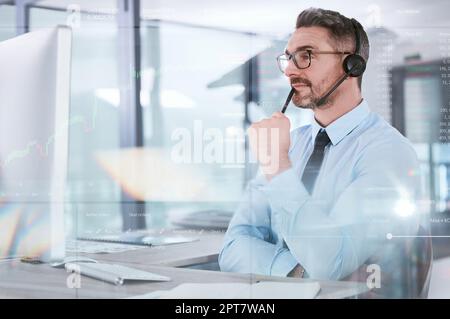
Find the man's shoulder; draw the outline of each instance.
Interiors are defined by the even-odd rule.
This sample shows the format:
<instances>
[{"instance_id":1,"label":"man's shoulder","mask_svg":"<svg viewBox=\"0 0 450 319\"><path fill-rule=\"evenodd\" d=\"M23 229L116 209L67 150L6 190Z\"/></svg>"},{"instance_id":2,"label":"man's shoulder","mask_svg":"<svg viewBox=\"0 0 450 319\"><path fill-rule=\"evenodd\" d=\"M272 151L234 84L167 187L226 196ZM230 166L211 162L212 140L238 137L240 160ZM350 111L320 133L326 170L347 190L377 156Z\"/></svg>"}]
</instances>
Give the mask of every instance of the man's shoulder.
<instances>
[{"instance_id":1,"label":"man's shoulder","mask_svg":"<svg viewBox=\"0 0 450 319\"><path fill-rule=\"evenodd\" d=\"M384 156L388 158L403 158L406 156L416 157L417 155L411 142L389 123L379 115L375 113L371 113L366 122L360 130L360 134L357 138L359 143L362 147L363 153L374 155L374 154L378 154L376 157Z\"/></svg>"},{"instance_id":2,"label":"man's shoulder","mask_svg":"<svg viewBox=\"0 0 450 319\"><path fill-rule=\"evenodd\" d=\"M361 138L366 139L371 142L376 143L380 143L391 142L388 144L396 144L396 143L408 145L412 147L411 142L404 136L394 127L378 114L372 112L369 116L364 126L361 131Z\"/></svg>"}]
</instances>

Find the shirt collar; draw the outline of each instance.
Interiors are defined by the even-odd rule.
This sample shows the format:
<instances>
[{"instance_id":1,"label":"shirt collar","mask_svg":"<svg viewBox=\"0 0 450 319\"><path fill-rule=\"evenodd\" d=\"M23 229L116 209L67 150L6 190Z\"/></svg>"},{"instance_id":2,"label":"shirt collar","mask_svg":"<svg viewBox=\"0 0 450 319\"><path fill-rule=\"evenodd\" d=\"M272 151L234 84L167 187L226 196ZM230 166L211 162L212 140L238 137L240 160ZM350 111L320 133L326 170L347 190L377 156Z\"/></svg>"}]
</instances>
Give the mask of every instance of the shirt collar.
<instances>
[{"instance_id":1,"label":"shirt collar","mask_svg":"<svg viewBox=\"0 0 450 319\"><path fill-rule=\"evenodd\" d=\"M334 121L329 125L325 128L323 127L314 119L312 123L312 140L314 141L318 133L321 129L325 129L333 145L337 144L355 128L359 125L370 112L369 106L364 99L359 105L350 111L346 113Z\"/></svg>"}]
</instances>

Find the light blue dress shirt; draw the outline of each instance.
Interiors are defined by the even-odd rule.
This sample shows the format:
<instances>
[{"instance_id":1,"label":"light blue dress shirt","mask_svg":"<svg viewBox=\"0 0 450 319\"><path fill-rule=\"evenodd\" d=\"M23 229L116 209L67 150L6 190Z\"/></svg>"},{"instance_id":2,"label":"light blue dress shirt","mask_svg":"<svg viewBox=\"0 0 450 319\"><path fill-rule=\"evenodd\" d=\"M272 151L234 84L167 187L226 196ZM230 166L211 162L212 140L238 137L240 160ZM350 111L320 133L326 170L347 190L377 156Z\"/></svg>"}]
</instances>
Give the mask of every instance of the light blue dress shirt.
<instances>
[{"instance_id":1,"label":"light blue dress shirt","mask_svg":"<svg viewBox=\"0 0 450 319\"><path fill-rule=\"evenodd\" d=\"M408 236L417 232L423 212L420 204L421 188L418 159L409 141L377 114L370 111L364 99L359 105L324 128L314 120L312 124L298 128L291 132L291 143L289 153L292 167L276 176L269 183L261 173L248 184L243 197L226 233L222 250L219 256L219 263L222 271L285 276L299 263L311 278L337 280L348 276L374 255L382 255L388 260L394 252L388 245L397 235ZM323 162L312 193L308 193L301 181L302 173L313 150L315 137L322 128L326 130L331 142L326 148Z\"/></svg>"}]
</instances>

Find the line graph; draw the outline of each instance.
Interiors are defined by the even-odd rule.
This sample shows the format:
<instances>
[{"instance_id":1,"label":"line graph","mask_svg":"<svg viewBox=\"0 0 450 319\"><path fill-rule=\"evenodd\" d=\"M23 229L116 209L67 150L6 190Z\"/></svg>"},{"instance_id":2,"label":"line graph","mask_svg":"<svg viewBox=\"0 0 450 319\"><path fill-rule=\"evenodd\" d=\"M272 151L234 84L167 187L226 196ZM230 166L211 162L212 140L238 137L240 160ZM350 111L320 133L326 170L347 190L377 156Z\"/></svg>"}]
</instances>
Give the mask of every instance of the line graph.
<instances>
[{"instance_id":1,"label":"line graph","mask_svg":"<svg viewBox=\"0 0 450 319\"><path fill-rule=\"evenodd\" d=\"M57 127L54 133L47 138L43 143L36 140L29 141L23 148L13 150L6 155L3 160L0 160L0 169L4 169L9 165L16 161L28 157L34 150L42 158L48 157L52 145L57 137L64 133L65 130L77 125L82 125L85 134L89 134L95 130L98 113L98 106L96 99L90 119L82 115L75 115L70 117L68 121Z\"/></svg>"}]
</instances>

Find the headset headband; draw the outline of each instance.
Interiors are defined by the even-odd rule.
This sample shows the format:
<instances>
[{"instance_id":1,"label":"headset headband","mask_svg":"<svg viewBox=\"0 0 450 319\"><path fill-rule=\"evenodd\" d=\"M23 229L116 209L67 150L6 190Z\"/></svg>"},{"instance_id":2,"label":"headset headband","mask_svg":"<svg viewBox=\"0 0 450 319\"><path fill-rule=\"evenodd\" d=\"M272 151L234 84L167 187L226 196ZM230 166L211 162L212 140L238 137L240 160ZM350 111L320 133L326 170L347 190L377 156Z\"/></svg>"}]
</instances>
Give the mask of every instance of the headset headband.
<instances>
[{"instance_id":1,"label":"headset headband","mask_svg":"<svg viewBox=\"0 0 450 319\"><path fill-rule=\"evenodd\" d=\"M355 37L355 45L356 43L355 54L361 55L360 54L360 39L358 29L357 22L356 20L352 18L351 21L352 24L354 29Z\"/></svg>"}]
</instances>

